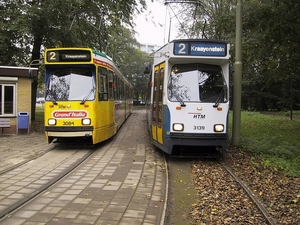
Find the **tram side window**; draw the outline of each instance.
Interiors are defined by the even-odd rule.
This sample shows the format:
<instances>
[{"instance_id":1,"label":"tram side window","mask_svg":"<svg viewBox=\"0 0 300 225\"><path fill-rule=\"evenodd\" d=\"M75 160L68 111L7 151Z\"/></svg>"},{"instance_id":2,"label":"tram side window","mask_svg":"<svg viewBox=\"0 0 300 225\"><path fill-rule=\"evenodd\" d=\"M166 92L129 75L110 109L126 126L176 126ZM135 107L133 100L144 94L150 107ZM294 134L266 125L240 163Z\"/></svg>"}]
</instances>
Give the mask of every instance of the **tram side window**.
<instances>
[{"instance_id":1,"label":"tram side window","mask_svg":"<svg viewBox=\"0 0 300 225\"><path fill-rule=\"evenodd\" d=\"M118 77L114 74L115 75L114 82L115 82L114 85L114 96L115 100L118 100L119 99L118 94L118 88L119 82Z\"/></svg>"},{"instance_id":2,"label":"tram side window","mask_svg":"<svg viewBox=\"0 0 300 225\"><path fill-rule=\"evenodd\" d=\"M126 99L131 99L131 95L132 95L131 91L130 86L126 85Z\"/></svg>"},{"instance_id":3,"label":"tram side window","mask_svg":"<svg viewBox=\"0 0 300 225\"><path fill-rule=\"evenodd\" d=\"M159 79L158 77L159 81L159 86L158 95L159 93L158 100L158 124L160 128L162 124L162 109L163 93L163 88L164 72L164 68L161 68L160 70Z\"/></svg>"},{"instance_id":4,"label":"tram side window","mask_svg":"<svg viewBox=\"0 0 300 225\"><path fill-rule=\"evenodd\" d=\"M117 100L122 100L123 98L123 82L118 76L117 81Z\"/></svg>"},{"instance_id":5,"label":"tram side window","mask_svg":"<svg viewBox=\"0 0 300 225\"><path fill-rule=\"evenodd\" d=\"M119 80L122 82L120 82L121 84L120 88L121 86L121 100L125 100L125 94L124 85L124 81L123 80Z\"/></svg>"},{"instance_id":6,"label":"tram side window","mask_svg":"<svg viewBox=\"0 0 300 225\"><path fill-rule=\"evenodd\" d=\"M127 100L129 96L129 89L126 83L125 86L125 99Z\"/></svg>"},{"instance_id":7,"label":"tram side window","mask_svg":"<svg viewBox=\"0 0 300 225\"><path fill-rule=\"evenodd\" d=\"M154 77L154 83L153 100L152 119L153 122L156 123L156 118L157 120L156 116L158 108L157 100L158 84L158 74L159 76L158 70L155 70Z\"/></svg>"},{"instance_id":8,"label":"tram side window","mask_svg":"<svg viewBox=\"0 0 300 225\"><path fill-rule=\"evenodd\" d=\"M114 98L114 92L113 88L114 84L114 73L112 71L108 71L108 80L109 84L108 82L109 92L109 96L110 100L113 100Z\"/></svg>"},{"instance_id":9,"label":"tram side window","mask_svg":"<svg viewBox=\"0 0 300 225\"><path fill-rule=\"evenodd\" d=\"M107 70L105 68L99 67L99 94L98 92L99 96L99 100L108 100L108 96L107 79Z\"/></svg>"},{"instance_id":10,"label":"tram side window","mask_svg":"<svg viewBox=\"0 0 300 225\"><path fill-rule=\"evenodd\" d=\"M163 88L164 72L164 68L162 68L160 69L160 73L159 82L160 80L159 85L159 91L158 89L159 93L159 97L158 95L159 100L159 104L162 104L163 92Z\"/></svg>"}]
</instances>

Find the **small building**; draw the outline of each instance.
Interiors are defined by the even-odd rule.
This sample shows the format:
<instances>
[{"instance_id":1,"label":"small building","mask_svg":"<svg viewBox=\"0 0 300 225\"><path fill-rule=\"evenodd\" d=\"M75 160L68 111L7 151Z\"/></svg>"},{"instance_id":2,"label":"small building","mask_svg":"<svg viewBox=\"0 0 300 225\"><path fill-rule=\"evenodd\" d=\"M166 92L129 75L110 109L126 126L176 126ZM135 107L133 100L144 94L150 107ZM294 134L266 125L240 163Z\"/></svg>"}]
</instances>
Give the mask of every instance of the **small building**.
<instances>
[{"instance_id":1,"label":"small building","mask_svg":"<svg viewBox=\"0 0 300 225\"><path fill-rule=\"evenodd\" d=\"M38 76L38 69L31 67L20 67L4 66L0 66L0 121L5 118L10 120L10 128L4 128L4 134L17 134L21 128L21 133L25 133L22 130L30 131L31 123L31 101L32 79ZM0 128L0 132L2 132L2 128Z\"/></svg>"},{"instance_id":2,"label":"small building","mask_svg":"<svg viewBox=\"0 0 300 225\"><path fill-rule=\"evenodd\" d=\"M154 44L144 43L140 43L140 50L145 52L149 54L153 53L159 49L160 47L161 49L161 46Z\"/></svg>"}]
</instances>

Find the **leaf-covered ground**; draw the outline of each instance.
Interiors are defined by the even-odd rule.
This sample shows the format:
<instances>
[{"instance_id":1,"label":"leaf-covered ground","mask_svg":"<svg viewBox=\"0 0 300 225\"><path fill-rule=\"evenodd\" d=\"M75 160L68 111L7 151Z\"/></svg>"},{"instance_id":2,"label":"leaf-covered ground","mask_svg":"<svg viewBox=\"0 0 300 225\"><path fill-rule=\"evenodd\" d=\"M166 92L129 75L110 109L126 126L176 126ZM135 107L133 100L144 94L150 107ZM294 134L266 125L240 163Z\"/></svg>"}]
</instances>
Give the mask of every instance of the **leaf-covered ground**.
<instances>
[{"instance_id":1,"label":"leaf-covered ground","mask_svg":"<svg viewBox=\"0 0 300 225\"><path fill-rule=\"evenodd\" d=\"M209 160L200 160L193 165L192 171L195 187L198 193L198 202L192 206L191 216L197 225L238 224L256 224L258 225L267 224L265 220L257 209L255 205L242 189L226 171L217 162ZM268 210L276 224L293 225L300 224L300 178L291 178L279 171L273 170L269 168L265 168L258 158L238 148L229 147L225 162L229 165L245 184L247 184Z\"/></svg>"}]
</instances>

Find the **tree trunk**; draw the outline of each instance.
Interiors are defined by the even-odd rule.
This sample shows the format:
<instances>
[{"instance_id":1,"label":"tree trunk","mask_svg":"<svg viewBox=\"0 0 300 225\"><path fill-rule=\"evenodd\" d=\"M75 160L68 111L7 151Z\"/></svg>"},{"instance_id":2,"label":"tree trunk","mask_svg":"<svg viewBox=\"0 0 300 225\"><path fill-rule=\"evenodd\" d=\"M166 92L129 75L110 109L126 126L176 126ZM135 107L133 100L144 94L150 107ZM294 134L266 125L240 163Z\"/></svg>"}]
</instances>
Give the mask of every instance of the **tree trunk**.
<instances>
[{"instance_id":1,"label":"tree trunk","mask_svg":"<svg viewBox=\"0 0 300 225\"><path fill-rule=\"evenodd\" d=\"M36 77L32 80L31 91L31 114L32 112L31 119L33 121L35 121L36 102L36 96L38 84L38 77ZM39 60L40 58L40 52L43 39L43 38L42 34L39 34L34 37L34 40L32 54L32 61L35 60ZM38 65L32 65L32 67L38 67Z\"/></svg>"}]
</instances>

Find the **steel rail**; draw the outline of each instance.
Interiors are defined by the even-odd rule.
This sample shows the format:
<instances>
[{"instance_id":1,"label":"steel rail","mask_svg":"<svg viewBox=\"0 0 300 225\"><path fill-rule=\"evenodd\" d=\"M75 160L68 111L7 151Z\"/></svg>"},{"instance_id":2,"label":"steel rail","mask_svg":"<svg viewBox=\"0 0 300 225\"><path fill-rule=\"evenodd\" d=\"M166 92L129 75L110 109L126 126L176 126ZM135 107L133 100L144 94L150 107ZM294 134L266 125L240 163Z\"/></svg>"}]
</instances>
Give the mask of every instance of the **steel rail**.
<instances>
[{"instance_id":1,"label":"steel rail","mask_svg":"<svg viewBox=\"0 0 300 225\"><path fill-rule=\"evenodd\" d=\"M263 205L260 201L248 186L237 176L235 174L231 169L231 168L221 161L219 160L217 160L221 165L235 180L243 189L255 204L257 207L261 212L269 225L275 225L277 224L272 217L268 211Z\"/></svg>"}]
</instances>

